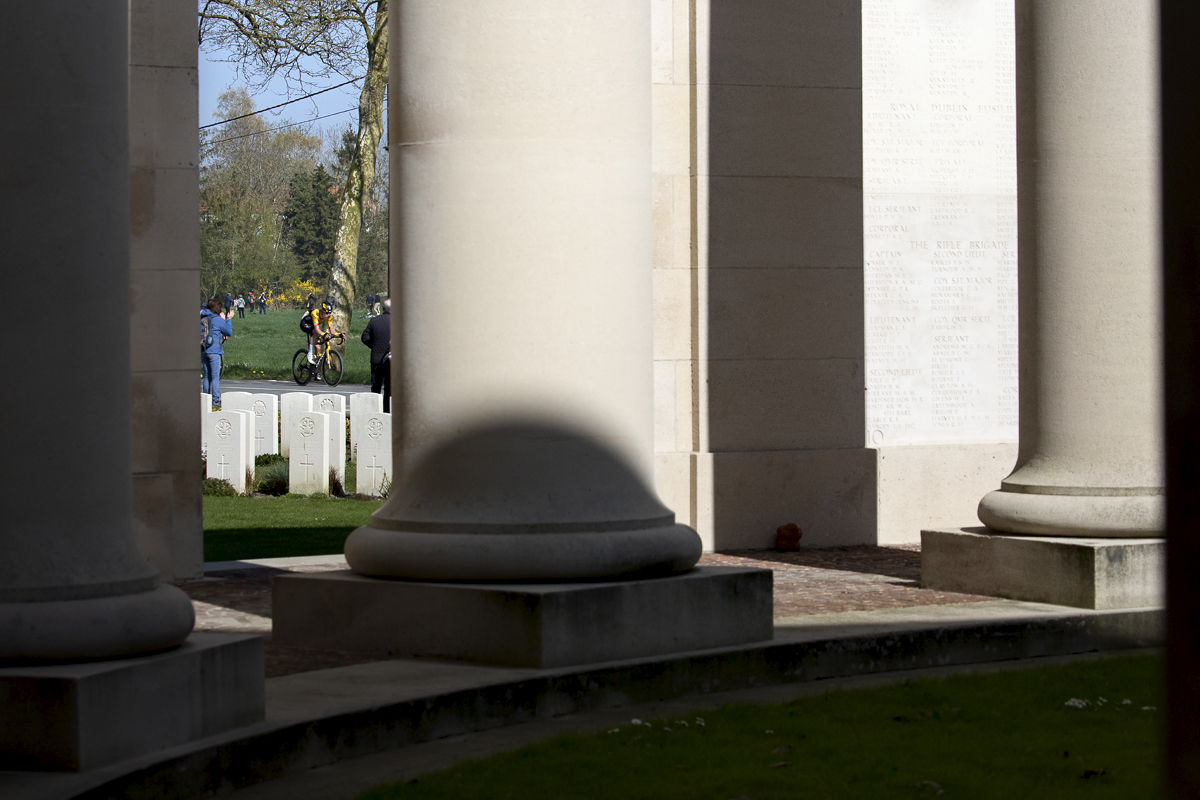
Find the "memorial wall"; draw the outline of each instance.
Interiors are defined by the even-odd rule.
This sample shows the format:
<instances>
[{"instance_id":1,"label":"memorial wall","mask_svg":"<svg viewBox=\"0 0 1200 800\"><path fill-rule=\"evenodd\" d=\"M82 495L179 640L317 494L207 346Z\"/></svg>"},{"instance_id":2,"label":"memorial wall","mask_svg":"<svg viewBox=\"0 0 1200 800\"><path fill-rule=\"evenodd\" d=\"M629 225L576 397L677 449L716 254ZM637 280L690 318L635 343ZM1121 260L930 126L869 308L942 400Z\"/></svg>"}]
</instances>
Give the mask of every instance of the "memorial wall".
<instances>
[{"instance_id":1,"label":"memorial wall","mask_svg":"<svg viewBox=\"0 0 1200 800\"><path fill-rule=\"evenodd\" d=\"M1018 416L1015 118L1013 0L863 0L863 125L866 382L866 444L870 446L1016 441Z\"/></svg>"}]
</instances>

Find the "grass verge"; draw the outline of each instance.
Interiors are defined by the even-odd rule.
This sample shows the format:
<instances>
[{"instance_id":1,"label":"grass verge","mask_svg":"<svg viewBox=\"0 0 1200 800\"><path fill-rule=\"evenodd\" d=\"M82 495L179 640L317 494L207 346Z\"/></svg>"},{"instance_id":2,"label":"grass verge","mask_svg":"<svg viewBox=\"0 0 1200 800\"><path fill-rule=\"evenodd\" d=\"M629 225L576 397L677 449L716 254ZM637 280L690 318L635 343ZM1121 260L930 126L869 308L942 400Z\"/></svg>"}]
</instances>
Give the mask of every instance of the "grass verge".
<instances>
[{"instance_id":1,"label":"grass verge","mask_svg":"<svg viewBox=\"0 0 1200 800\"><path fill-rule=\"evenodd\" d=\"M235 379L276 379L291 380L292 359L297 349L307 346L306 336L299 330L299 321L304 312L300 310L270 310L265 314L247 314L245 318L239 318L235 315L231 321L235 335L224 343L225 356L224 377ZM370 384L370 350L361 343L360 337L368 321L360 317L365 311L356 309L347 338L344 355L344 372L341 383Z\"/></svg>"},{"instance_id":2,"label":"grass verge","mask_svg":"<svg viewBox=\"0 0 1200 800\"><path fill-rule=\"evenodd\" d=\"M230 497L204 496L204 561L218 561L342 553L345 539L353 529L367 523L370 515L382 502L286 495L281 497Z\"/></svg>"},{"instance_id":3,"label":"grass verge","mask_svg":"<svg viewBox=\"0 0 1200 800\"><path fill-rule=\"evenodd\" d=\"M775 706L730 706L692 718L636 721L594 736L568 735L404 783L380 787L361 796L361 800L552 798L691 798L770 800L774 798L1152 798L1161 796L1161 657L1131 656L983 675L965 675L869 689L837 691Z\"/></svg>"}]
</instances>

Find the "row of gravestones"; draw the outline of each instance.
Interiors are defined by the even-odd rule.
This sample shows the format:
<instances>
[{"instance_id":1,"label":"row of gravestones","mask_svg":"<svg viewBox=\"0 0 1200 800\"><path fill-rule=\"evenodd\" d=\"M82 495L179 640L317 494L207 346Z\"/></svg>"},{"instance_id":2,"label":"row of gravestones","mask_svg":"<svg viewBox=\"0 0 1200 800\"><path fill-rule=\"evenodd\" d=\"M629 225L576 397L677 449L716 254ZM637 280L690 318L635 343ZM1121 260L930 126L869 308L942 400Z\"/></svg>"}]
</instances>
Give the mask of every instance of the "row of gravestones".
<instances>
[{"instance_id":1,"label":"row of gravestones","mask_svg":"<svg viewBox=\"0 0 1200 800\"><path fill-rule=\"evenodd\" d=\"M289 492L302 494L329 493L331 473L344 483L346 458L346 396L334 394L286 393L279 397L267 393L227 392L222 395L222 411L211 411L211 395L202 394L202 447L208 477L226 480L241 494L253 487L255 455L280 453L289 459ZM389 485L391 468L391 415L382 411L382 395L371 393L350 394L350 458L358 463L356 485L345 490L379 497Z\"/></svg>"}]
</instances>

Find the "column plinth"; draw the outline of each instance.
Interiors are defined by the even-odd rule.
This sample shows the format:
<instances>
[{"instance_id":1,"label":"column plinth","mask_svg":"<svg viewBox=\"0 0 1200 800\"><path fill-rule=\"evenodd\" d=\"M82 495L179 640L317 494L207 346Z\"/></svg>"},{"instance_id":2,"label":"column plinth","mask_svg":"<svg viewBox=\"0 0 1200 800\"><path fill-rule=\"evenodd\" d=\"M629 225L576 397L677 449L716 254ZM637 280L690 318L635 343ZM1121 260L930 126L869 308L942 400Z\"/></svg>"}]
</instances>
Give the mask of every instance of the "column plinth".
<instances>
[{"instance_id":1,"label":"column plinth","mask_svg":"<svg viewBox=\"0 0 1200 800\"><path fill-rule=\"evenodd\" d=\"M980 502L979 519L993 531L1031 535L1106 537L1158 537L1164 528L1161 419L1161 360L1157 39L1156 4L1147 0L1074 0L1050 3L1018 0L1016 7L1017 140L1019 201L1020 450L1015 471Z\"/></svg>"}]
</instances>

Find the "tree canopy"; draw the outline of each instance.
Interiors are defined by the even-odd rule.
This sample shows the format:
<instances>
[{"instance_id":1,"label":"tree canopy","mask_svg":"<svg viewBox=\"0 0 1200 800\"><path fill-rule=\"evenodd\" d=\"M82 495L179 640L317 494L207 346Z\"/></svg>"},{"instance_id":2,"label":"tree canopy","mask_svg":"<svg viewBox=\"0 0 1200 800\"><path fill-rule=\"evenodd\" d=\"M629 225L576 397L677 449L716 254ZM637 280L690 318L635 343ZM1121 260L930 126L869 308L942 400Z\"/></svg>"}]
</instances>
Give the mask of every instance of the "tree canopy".
<instances>
[{"instance_id":1,"label":"tree canopy","mask_svg":"<svg viewBox=\"0 0 1200 800\"><path fill-rule=\"evenodd\" d=\"M339 203L333 177L319 164L309 172L295 172L291 179L287 205L283 213L284 223L284 238L296 259L301 278L326 286L333 267L338 221Z\"/></svg>"},{"instance_id":2,"label":"tree canopy","mask_svg":"<svg viewBox=\"0 0 1200 800\"><path fill-rule=\"evenodd\" d=\"M335 328L347 329L349 313L354 304L361 234L370 223L370 208L377 190L376 169L384 129L383 106L387 80L388 39L387 0L198 0L200 44L210 51L227 51L245 78L260 89L277 76L296 94L316 88L327 88L334 77L361 83L357 124L353 132L353 144L342 181L334 260L328 286L337 303L334 318Z\"/></svg>"},{"instance_id":3,"label":"tree canopy","mask_svg":"<svg viewBox=\"0 0 1200 800\"><path fill-rule=\"evenodd\" d=\"M322 155L323 140L296 126L272 131L260 116L247 116L222 126L213 133L201 131L200 203L201 285L206 296L278 287L296 276L296 261L288 249L280 246L284 211L289 197L289 177L294 173L311 171ZM219 99L216 117L227 120L253 112L255 104L244 88L223 93Z\"/></svg>"}]
</instances>

